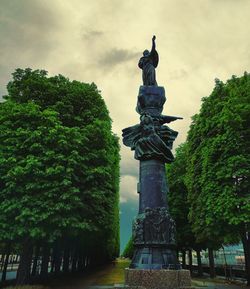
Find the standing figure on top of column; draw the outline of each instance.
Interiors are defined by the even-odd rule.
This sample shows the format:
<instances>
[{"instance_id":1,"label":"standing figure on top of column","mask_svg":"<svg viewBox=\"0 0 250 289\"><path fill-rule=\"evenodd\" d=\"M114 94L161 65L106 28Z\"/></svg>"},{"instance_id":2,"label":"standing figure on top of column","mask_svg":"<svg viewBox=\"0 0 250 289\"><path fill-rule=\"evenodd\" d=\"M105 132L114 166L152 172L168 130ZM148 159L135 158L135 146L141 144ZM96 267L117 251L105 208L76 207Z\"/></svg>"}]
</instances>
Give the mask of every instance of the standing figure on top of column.
<instances>
[{"instance_id":1,"label":"standing figure on top of column","mask_svg":"<svg viewBox=\"0 0 250 289\"><path fill-rule=\"evenodd\" d=\"M148 86L157 86L155 69L157 66L159 61L159 57L157 52L155 48L155 41L156 37L154 36L153 35L152 42L152 48L150 53L148 50L143 51L143 56L142 56L139 61L138 66L142 69L142 73L143 85Z\"/></svg>"}]
</instances>

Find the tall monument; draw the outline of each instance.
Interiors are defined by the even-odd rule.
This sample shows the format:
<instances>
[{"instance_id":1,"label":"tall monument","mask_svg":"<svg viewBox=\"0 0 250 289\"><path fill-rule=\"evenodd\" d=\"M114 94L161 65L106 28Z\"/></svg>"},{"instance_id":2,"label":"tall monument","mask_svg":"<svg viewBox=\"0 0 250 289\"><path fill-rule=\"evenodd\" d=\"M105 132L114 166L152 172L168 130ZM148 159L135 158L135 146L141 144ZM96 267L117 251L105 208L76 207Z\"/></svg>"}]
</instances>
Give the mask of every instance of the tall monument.
<instances>
[{"instance_id":1,"label":"tall monument","mask_svg":"<svg viewBox=\"0 0 250 289\"><path fill-rule=\"evenodd\" d=\"M159 57L156 49L155 40L155 36L152 37L152 47L151 51L145 50L137 65L142 69L142 75L143 85L140 86L137 102L136 110L140 117L140 124L123 129L123 143L134 151L134 156L140 163L140 168L138 188L139 198L139 212L133 224L133 242L135 250L130 267L125 273L126 285L146 286L144 288L158 288L159 279L163 278L162 285L168 288L169 277L174 271L178 272L178 277L173 284L174 288L178 288L178 282L181 282L179 274L189 280L186 285L190 283L189 271L181 269L176 256L175 227L175 223L169 213L167 198L168 187L166 179L165 163L171 163L174 159L173 155L171 151L173 142L179 133L169 128L166 124L181 118L172 116L162 115L163 107L166 100L164 87L158 86L156 80L156 74L155 70L159 61Z\"/></svg>"}]
</instances>

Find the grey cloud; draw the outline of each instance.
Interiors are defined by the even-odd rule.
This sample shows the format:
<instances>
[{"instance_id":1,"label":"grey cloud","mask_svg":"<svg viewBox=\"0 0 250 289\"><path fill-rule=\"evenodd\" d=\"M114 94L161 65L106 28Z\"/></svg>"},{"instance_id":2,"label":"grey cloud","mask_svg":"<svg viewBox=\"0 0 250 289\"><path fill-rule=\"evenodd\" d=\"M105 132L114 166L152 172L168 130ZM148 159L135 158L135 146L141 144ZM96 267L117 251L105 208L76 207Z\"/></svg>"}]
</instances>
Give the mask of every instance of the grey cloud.
<instances>
[{"instance_id":1,"label":"grey cloud","mask_svg":"<svg viewBox=\"0 0 250 289\"><path fill-rule=\"evenodd\" d=\"M120 199L122 203L126 202L130 200L138 200L137 186L138 180L138 179L132 176L128 175L123 175L120 180Z\"/></svg>"},{"instance_id":2,"label":"grey cloud","mask_svg":"<svg viewBox=\"0 0 250 289\"><path fill-rule=\"evenodd\" d=\"M39 0L24 0L26 1L14 0L11 1L7 0L1 0L1 10L0 14L1 18L7 18L5 19L11 18L17 22L21 21L22 22L31 21L31 20L39 24L40 25L49 25L51 22L53 14L51 10L52 6L51 5L47 6L46 7L46 2ZM14 16L15 18L12 17Z\"/></svg>"},{"instance_id":3,"label":"grey cloud","mask_svg":"<svg viewBox=\"0 0 250 289\"><path fill-rule=\"evenodd\" d=\"M137 179L138 179L139 171L139 161L134 159L134 151L131 151L130 148L125 147L121 141L121 153L122 157L120 165L120 170L121 176L131 176Z\"/></svg>"},{"instance_id":4,"label":"grey cloud","mask_svg":"<svg viewBox=\"0 0 250 289\"><path fill-rule=\"evenodd\" d=\"M115 66L119 64L133 60L137 61L137 59L139 56L140 55L136 52L130 51L125 49L111 48L110 50L99 59L99 65L106 68L106 67Z\"/></svg>"},{"instance_id":5,"label":"grey cloud","mask_svg":"<svg viewBox=\"0 0 250 289\"><path fill-rule=\"evenodd\" d=\"M128 202L120 204L121 215L120 216L120 235L121 247L122 251L123 251L128 241L131 236L132 232L132 224L133 220L137 214L138 210L138 200L128 200Z\"/></svg>"},{"instance_id":6,"label":"grey cloud","mask_svg":"<svg viewBox=\"0 0 250 289\"><path fill-rule=\"evenodd\" d=\"M6 95L7 91L7 90L6 86L8 82L9 81L11 76L9 72L9 69L4 65L0 64L0 102L1 100L3 95Z\"/></svg>"},{"instance_id":7,"label":"grey cloud","mask_svg":"<svg viewBox=\"0 0 250 289\"><path fill-rule=\"evenodd\" d=\"M182 69L178 70L170 71L169 74L169 79L172 80L178 80L183 78L187 76L188 74L188 72L186 70Z\"/></svg>"},{"instance_id":8,"label":"grey cloud","mask_svg":"<svg viewBox=\"0 0 250 289\"><path fill-rule=\"evenodd\" d=\"M132 165L134 166L129 166L129 164L125 164L124 166L121 166L121 175L124 176L122 175L127 175L132 176L138 178L138 166Z\"/></svg>"},{"instance_id":9,"label":"grey cloud","mask_svg":"<svg viewBox=\"0 0 250 289\"><path fill-rule=\"evenodd\" d=\"M5 91L4 90L0 88L0 102L4 101L3 100L3 95L5 95Z\"/></svg>"},{"instance_id":10,"label":"grey cloud","mask_svg":"<svg viewBox=\"0 0 250 289\"><path fill-rule=\"evenodd\" d=\"M104 32L102 31L96 30L92 30L86 29L88 30L84 31L82 35L83 39L84 40L88 40L86 41L98 39L104 35Z\"/></svg>"},{"instance_id":11,"label":"grey cloud","mask_svg":"<svg viewBox=\"0 0 250 289\"><path fill-rule=\"evenodd\" d=\"M55 33L60 25L60 18L54 8L53 3L49 3L45 1L35 0L27 0L23 1L15 0L1 0L0 19L0 36L1 40L0 53L1 57L0 70L0 82L1 92L6 91L5 87L7 83L11 78L11 73L18 67L24 68L27 67L35 68L40 63L45 63L52 51L56 48ZM45 68L44 67L37 67L38 68Z\"/></svg>"},{"instance_id":12,"label":"grey cloud","mask_svg":"<svg viewBox=\"0 0 250 289\"><path fill-rule=\"evenodd\" d=\"M52 0L0 0L0 35L1 39L0 54L0 94L5 94L5 87L16 67L44 68L52 74L60 73L69 77L87 82L96 82L101 90L114 121L113 126L118 133L123 128L138 123L138 117L134 111L138 89L141 82L141 72L136 66L142 50L149 46L152 35L157 34L157 48L160 55L160 64L157 70L157 82L165 86L168 99L165 109L166 114L184 116L185 120L171 124L171 128L180 132L174 147L185 140L191 116L199 110L201 97L209 95L214 86L213 79L217 77L223 80L227 79L233 74L240 75L249 68L249 20L250 0L212 0L194 1L186 0L180 1L162 0L152 9L151 1L147 0L141 5L140 1L98 0L89 1L75 0L70 1ZM128 213L124 210L124 206L130 210L131 204L136 208L138 203L136 192L139 162L133 159L133 152L121 145L121 196L125 201L121 207L125 221L121 226L123 233L127 227L131 228L131 224L127 225ZM104 73L110 68L110 73Z\"/></svg>"},{"instance_id":13,"label":"grey cloud","mask_svg":"<svg viewBox=\"0 0 250 289\"><path fill-rule=\"evenodd\" d=\"M9 50L11 50L16 53L22 54L32 50L36 53L49 48L53 42L51 38L51 32L56 28L58 21L52 11L51 6L47 6L41 1L34 1L28 0L24 1L12 0L13 1L1 0L0 25L0 35L2 40L1 43L1 54L3 53L7 54Z\"/></svg>"}]
</instances>

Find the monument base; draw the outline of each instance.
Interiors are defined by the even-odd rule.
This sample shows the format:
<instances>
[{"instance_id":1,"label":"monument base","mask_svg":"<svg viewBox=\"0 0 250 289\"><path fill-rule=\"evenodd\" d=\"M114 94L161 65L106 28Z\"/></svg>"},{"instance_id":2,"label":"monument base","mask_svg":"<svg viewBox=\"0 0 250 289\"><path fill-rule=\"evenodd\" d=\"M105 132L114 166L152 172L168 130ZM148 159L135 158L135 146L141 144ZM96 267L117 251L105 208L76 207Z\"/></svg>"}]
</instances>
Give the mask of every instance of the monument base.
<instances>
[{"instance_id":1,"label":"monument base","mask_svg":"<svg viewBox=\"0 0 250 289\"><path fill-rule=\"evenodd\" d=\"M171 270L163 269L157 270L139 269L135 269L125 268L125 286L131 287L135 287L149 289L182 289L191 287L191 278L189 270Z\"/></svg>"}]
</instances>

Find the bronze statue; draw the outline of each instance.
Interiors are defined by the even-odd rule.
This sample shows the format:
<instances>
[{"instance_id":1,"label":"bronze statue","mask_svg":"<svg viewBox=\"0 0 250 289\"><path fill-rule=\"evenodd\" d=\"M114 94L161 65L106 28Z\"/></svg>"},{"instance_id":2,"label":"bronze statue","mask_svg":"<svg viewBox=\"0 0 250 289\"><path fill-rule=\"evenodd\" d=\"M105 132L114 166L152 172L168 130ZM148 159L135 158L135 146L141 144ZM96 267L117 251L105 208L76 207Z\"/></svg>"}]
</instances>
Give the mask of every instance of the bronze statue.
<instances>
[{"instance_id":1,"label":"bronze statue","mask_svg":"<svg viewBox=\"0 0 250 289\"><path fill-rule=\"evenodd\" d=\"M156 37L154 36L153 35L152 42L152 48L150 53L148 50L143 51L143 56L142 56L139 61L138 66L142 69L142 73L143 85L148 86L157 86L155 69L157 66L159 61L159 57L157 52L155 48L155 41Z\"/></svg>"},{"instance_id":2,"label":"bronze statue","mask_svg":"<svg viewBox=\"0 0 250 289\"><path fill-rule=\"evenodd\" d=\"M123 143L134 151L134 158L140 161L140 169L138 189L139 197L139 210L138 215L134 222L133 229L133 242L135 250L130 269L150 269L154 270L169 269L180 269L176 254L175 233L175 224L168 211L167 195L168 187L166 176L165 164L173 161L174 157L171 151L173 143L179 133L164 125L183 118L174 116L162 115L163 107L166 100L165 91L164 87L157 85L155 72L159 59L158 54L155 48L155 36L153 36L151 52L145 50L139 61L139 66L142 70L143 85L140 86L137 101L136 111L140 116L140 123L130 127L123 129Z\"/></svg>"},{"instance_id":3,"label":"bronze statue","mask_svg":"<svg viewBox=\"0 0 250 289\"><path fill-rule=\"evenodd\" d=\"M152 117L148 114L143 114L140 119L141 119L141 123L133 126L123 129L123 143L130 148L135 151L135 159L140 160L145 160L154 158L159 159L168 163L172 162L174 158L171 151L173 142L177 136L177 132L162 124L164 121L164 117L168 120L168 122L178 119L178 117L174 117L166 116Z\"/></svg>"}]
</instances>

